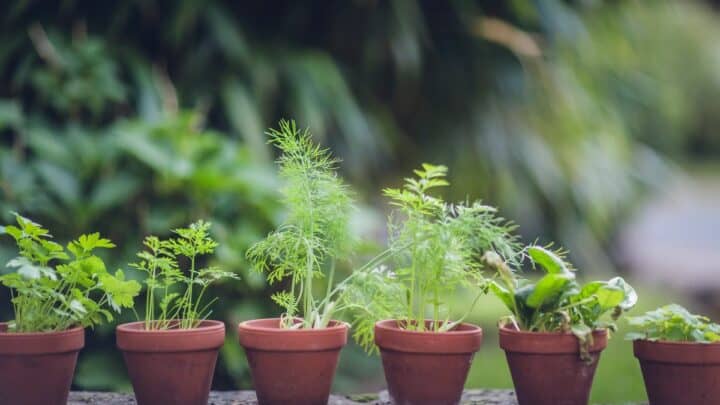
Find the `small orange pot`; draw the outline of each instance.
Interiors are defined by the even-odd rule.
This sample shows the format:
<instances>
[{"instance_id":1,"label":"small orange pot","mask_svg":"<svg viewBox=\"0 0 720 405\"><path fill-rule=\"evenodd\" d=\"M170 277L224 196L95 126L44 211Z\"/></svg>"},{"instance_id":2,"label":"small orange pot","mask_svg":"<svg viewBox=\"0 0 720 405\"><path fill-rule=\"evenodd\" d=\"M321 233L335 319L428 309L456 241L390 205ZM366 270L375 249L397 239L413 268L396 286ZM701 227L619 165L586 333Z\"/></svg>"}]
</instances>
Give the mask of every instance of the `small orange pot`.
<instances>
[{"instance_id":1,"label":"small orange pot","mask_svg":"<svg viewBox=\"0 0 720 405\"><path fill-rule=\"evenodd\" d=\"M84 329L79 327L59 332L17 333L7 332L8 323L0 323L0 401L7 404L30 405L34 404L53 405L62 405L66 404L79 352L84 345Z\"/></svg>"},{"instance_id":2,"label":"small orange pot","mask_svg":"<svg viewBox=\"0 0 720 405\"><path fill-rule=\"evenodd\" d=\"M701 405L714 405L720 401L720 343L674 342L634 340L634 356L639 359L650 405L686 404Z\"/></svg>"},{"instance_id":3,"label":"small orange pot","mask_svg":"<svg viewBox=\"0 0 720 405\"><path fill-rule=\"evenodd\" d=\"M460 401L465 383L474 355L480 348L482 341L482 328L468 323L462 323L452 330L445 332L426 332L410 331L399 328L397 320L384 320L375 324L375 341L380 350L390 397L395 404L456 404Z\"/></svg>"},{"instance_id":4,"label":"small orange pot","mask_svg":"<svg viewBox=\"0 0 720 405\"><path fill-rule=\"evenodd\" d=\"M593 361L589 364L580 359L578 339L571 333L547 333L520 331L506 327L500 327L499 346L505 350L519 405L531 405L587 404L594 375L601 352L607 345L607 330L598 330L593 333L593 343L588 351Z\"/></svg>"},{"instance_id":5,"label":"small orange pot","mask_svg":"<svg viewBox=\"0 0 720 405\"><path fill-rule=\"evenodd\" d=\"M138 405L170 404L203 405L207 404L219 348L223 345L225 336L225 326L222 322L211 320L204 320L196 328L188 329L146 330L143 322L136 322L119 325L116 330L117 346L123 353Z\"/></svg>"},{"instance_id":6,"label":"small orange pot","mask_svg":"<svg viewBox=\"0 0 720 405\"><path fill-rule=\"evenodd\" d=\"M340 351L347 341L348 324L332 320L326 328L318 329L280 329L280 318L271 318L246 321L238 325L239 341L246 353L259 404L269 405L282 404L301 404L306 405L327 404L333 379L337 365Z\"/></svg>"}]
</instances>

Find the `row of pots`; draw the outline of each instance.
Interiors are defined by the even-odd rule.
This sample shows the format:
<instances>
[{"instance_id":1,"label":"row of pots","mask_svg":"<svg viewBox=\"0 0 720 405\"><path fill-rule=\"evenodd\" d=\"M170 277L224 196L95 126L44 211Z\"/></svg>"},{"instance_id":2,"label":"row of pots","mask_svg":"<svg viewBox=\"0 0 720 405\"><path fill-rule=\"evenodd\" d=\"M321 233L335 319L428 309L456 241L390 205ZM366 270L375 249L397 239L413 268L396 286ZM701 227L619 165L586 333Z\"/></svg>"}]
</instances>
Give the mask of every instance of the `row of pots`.
<instances>
[{"instance_id":1,"label":"row of pots","mask_svg":"<svg viewBox=\"0 0 720 405\"><path fill-rule=\"evenodd\" d=\"M280 329L278 319L259 319L239 324L239 339L246 352L259 402L263 404L327 404L340 350L347 342L348 324L334 321L325 329ZM207 404L218 351L225 339L225 325L220 322L207 320L194 329L145 330L143 321L117 326L117 345L123 353L138 404ZM376 342L380 349L390 397L397 404L454 404L459 402L472 359L482 343L482 329L466 322L450 332L419 332L399 329L396 321L388 320L375 324ZM572 334L552 333L531 333L501 327L499 344L505 351L520 404L586 404L600 353L607 345L607 331L596 331L589 351L593 360L590 364L579 359L577 339ZM81 328L49 333L7 333L7 324L0 324L0 396L6 404L65 404L79 351L84 346L84 332ZM636 341L634 347L636 356L640 361L651 404L712 404L720 400L720 345L712 344Z\"/></svg>"}]
</instances>

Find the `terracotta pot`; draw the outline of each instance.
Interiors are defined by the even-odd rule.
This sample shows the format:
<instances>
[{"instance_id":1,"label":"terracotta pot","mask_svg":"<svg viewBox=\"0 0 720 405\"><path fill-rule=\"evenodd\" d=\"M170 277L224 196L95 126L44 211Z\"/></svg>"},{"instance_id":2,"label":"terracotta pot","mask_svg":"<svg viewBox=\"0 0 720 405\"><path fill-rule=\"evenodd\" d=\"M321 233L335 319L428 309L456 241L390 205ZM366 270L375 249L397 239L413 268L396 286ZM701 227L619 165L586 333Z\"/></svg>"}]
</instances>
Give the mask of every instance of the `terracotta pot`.
<instances>
[{"instance_id":1,"label":"terracotta pot","mask_svg":"<svg viewBox=\"0 0 720 405\"><path fill-rule=\"evenodd\" d=\"M674 342L655 342L637 339L634 343L634 355L639 359L648 396L650 405L683 404L704 405L717 404L720 399L720 344L716 343Z\"/></svg>"},{"instance_id":2,"label":"terracotta pot","mask_svg":"<svg viewBox=\"0 0 720 405\"><path fill-rule=\"evenodd\" d=\"M592 362L588 363L580 359L578 339L570 333L544 333L520 331L501 326L499 339L500 347L505 350L519 404L548 405L575 405L588 403L592 382L601 351L607 346L607 330L598 330L593 333L593 343L589 349Z\"/></svg>"},{"instance_id":3,"label":"terracotta pot","mask_svg":"<svg viewBox=\"0 0 720 405\"><path fill-rule=\"evenodd\" d=\"M117 327L116 332L117 346L123 353L138 405L167 404L207 404L219 348L223 345L225 336L225 326L222 322L211 320L204 320L197 328L187 329L146 330L143 322L126 323Z\"/></svg>"},{"instance_id":4,"label":"terracotta pot","mask_svg":"<svg viewBox=\"0 0 720 405\"><path fill-rule=\"evenodd\" d=\"M392 401L397 404L458 404L461 398L463 389L474 354L478 351L482 342L482 329L472 324L464 323L447 332L422 332L399 329L397 320L384 320L375 324L375 342L380 349L389 394Z\"/></svg>"},{"instance_id":5,"label":"terracotta pot","mask_svg":"<svg viewBox=\"0 0 720 405\"><path fill-rule=\"evenodd\" d=\"M250 368L255 390L260 404L327 404L340 350L347 342L348 325L338 321L331 321L326 329L281 329L279 317L246 321L239 324L238 328L239 340L245 351Z\"/></svg>"},{"instance_id":6,"label":"terracotta pot","mask_svg":"<svg viewBox=\"0 0 720 405\"><path fill-rule=\"evenodd\" d=\"M8 327L7 323L0 323L0 401L5 404L30 405L41 404L45 405L66 404L79 352L84 345L84 329L79 327L59 332L15 333L7 332Z\"/></svg>"}]
</instances>

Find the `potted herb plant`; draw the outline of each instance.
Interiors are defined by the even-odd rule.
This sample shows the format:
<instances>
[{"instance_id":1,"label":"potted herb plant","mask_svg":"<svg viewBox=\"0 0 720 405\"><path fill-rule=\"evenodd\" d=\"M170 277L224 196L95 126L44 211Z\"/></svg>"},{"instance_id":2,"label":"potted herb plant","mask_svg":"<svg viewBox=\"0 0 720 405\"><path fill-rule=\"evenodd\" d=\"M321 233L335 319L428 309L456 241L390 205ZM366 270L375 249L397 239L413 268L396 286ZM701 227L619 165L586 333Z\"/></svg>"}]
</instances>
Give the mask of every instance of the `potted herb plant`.
<instances>
[{"instance_id":1,"label":"potted herb plant","mask_svg":"<svg viewBox=\"0 0 720 405\"><path fill-rule=\"evenodd\" d=\"M298 130L294 121L282 120L279 130L269 130L270 142L280 149L279 173L285 185L281 188L282 200L287 209L287 216L282 225L248 250L247 257L255 270L267 273L267 279L271 285L287 279L290 288L274 294L271 299L285 310L281 317L246 321L239 324L239 340L246 353L258 399L261 404L289 403L318 404L327 402L340 350L347 342L348 324L334 319L334 315L343 309L333 297L338 291L333 289L336 263L348 256L352 245L348 227L353 205L352 193L335 172L336 161L327 151L314 144L307 130ZM324 279L326 288L321 288L320 279Z\"/></svg>"},{"instance_id":2,"label":"potted herb plant","mask_svg":"<svg viewBox=\"0 0 720 405\"><path fill-rule=\"evenodd\" d=\"M52 236L40 225L15 213L16 225L0 226L0 233L10 235L17 244L19 256L9 261L7 267L15 270L0 277L0 282L9 289L14 315L13 321L0 323L0 399L5 404L66 404L78 354L84 344L84 329L114 319L110 309L119 313L122 307L133 308L133 297L139 293L140 285L132 280L126 281L120 269L111 275L102 259L94 253L96 249L114 248L115 244L96 233L81 236L64 247L51 240Z\"/></svg>"},{"instance_id":3,"label":"potted herb plant","mask_svg":"<svg viewBox=\"0 0 720 405\"><path fill-rule=\"evenodd\" d=\"M137 254L139 261L130 265L146 274L145 320L119 325L116 330L117 345L123 353L138 404L207 404L218 352L224 341L225 327L223 322L207 319L211 313L210 307L216 298L205 303L203 299L209 286L220 279L237 277L233 274L212 266L202 267L202 257L213 253L218 244L209 235L210 223L199 221L184 228L174 230L175 237L163 240L155 236L147 236L144 241L145 250Z\"/></svg>"},{"instance_id":4,"label":"potted herb plant","mask_svg":"<svg viewBox=\"0 0 720 405\"><path fill-rule=\"evenodd\" d=\"M634 352L640 363L650 404L655 405L686 404L708 405L717 403L720 396L720 385L717 380L720 372L720 325L713 323L706 317L689 313L686 309L676 304L671 304L646 313L640 316L628 318L629 324L640 330L626 334L628 339L633 340Z\"/></svg>"},{"instance_id":5,"label":"potted herb plant","mask_svg":"<svg viewBox=\"0 0 720 405\"><path fill-rule=\"evenodd\" d=\"M542 277L534 281L522 278L506 262L492 252L486 254L485 261L497 270L499 277L489 282L490 289L513 314L500 321L500 347L505 350L519 404L587 404L594 374L600 354L607 344L608 330L615 330L614 320L635 305L638 297L632 287L619 277L606 281L594 281L580 286L571 267L564 258L563 252L554 252L539 246L530 246L523 251L514 265L528 257L534 267L539 267L545 272Z\"/></svg>"},{"instance_id":6,"label":"potted herb plant","mask_svg":"<svg viewBox=\"0 0 720 405\"><path fill-rule=\"evenodd\" d=\"M496 209L478 202L457 204L448 203L430 193L440 187L447 186L446 167L425 164L415 172L416 178L407 178L402 189L385 189L384 193L398 210L392 213L389 221L390 247L394 267L381 266L366 274L361 273L348 287L344 297L355 304L355 336L364 347L378 346L381 356L391 401L400 404L454 404L459 402L472 359L482 342L482 328L464 321L483 292L479 290L472 303L466 306L464 315L454 319L446 298L463 287L473 288L484 280L481 274L483 253L492 250L508 256L515 255L517 242L511 232L514 226L496 215Z\"/></svg>"}]
</instances>

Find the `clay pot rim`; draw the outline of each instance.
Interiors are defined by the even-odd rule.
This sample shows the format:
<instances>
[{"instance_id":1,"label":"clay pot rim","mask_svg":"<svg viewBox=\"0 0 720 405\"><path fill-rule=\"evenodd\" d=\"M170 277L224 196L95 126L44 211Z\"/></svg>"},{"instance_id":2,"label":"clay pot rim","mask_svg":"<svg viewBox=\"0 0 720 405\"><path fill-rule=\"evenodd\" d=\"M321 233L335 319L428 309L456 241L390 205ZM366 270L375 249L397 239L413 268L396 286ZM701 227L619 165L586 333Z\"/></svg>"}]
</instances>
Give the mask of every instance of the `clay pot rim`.
<instances>
[{"instance_id":1,"label":"clay pot rim","mask_svg":"<svg viewBox=\"0 0 720 405\"><path fill-rule=\"evenodd\" d=\"M165 335L182 334L186 335L193 334L200 334L213 333L219 330L224 330L225 326L224 322L216 320L202 320L199 326L194 328L180 328L157 330L148 330L143 328L145 321L138 321L121 324L116 327L116 332L122 332L123 334L148 335Z\"/></svg>"},{"instance_id":2,"label":"clay pot rim","mask_svg":"<svg viewBox=\"0 0 720 405\"><path fill-rule=\"evenodd\" d=\"M720 346L719 342L712 343L692 342L664 341L653 341L645 339L638 339L633 341L633 355L641 361L674 364L701 365L716 365L720 364Z\"/></svg>"},{"instance_id":3,"label":"clay pot rim","mask_svg":"<svg viewBox=\"0 0 720 405\"><path fill-rule=\"evenodd\" d=\"M467 327L471 329L463 330L452 330L440 332L428 331L416 331L403 329L397 326L399 320L395 319L387 319L376 322L375 328L395 332L399 332L405 334L421 336L435 336L450 335L457 336L482 334L482 327L470 323L462 322L455 327ZM429 319L426 319L425 322L433 322Z\"/></svg>"},{"instance_id":4,"label":"clay pot rim","mask_svg":"<svg viewBox=\"0 0 720 405\"><path fill-rule=\"evenodd\" d=\"M35 332L14 332L0 331L0 337L8 336L19 337L43 337L52 335L54 336L58 336L75 334L79 331L84 331L84 327L80 326L76 326L71 328L59 331ZM7 326L9 322L0 322L0 330L3 326Z\"/></svg>"},{"instance_id":5,"label":"clay pot rim","mask_svg":"<svg viewBox=\"0 0 720 405\"><path fill-rule=\"evenodd\" d=\"M643 344L655 345L659 346L663 345L664 346L691 347L711 346L720 345L720 341L712 342L704 342L682 341L659 340L641 339L633 339L633 343L636 342Z\"/></svg>"},{"instance_id":6,"label":"clay pot rim","mask_svg":"<svg viewBox=\"0 0 720 405\"><path fill-rule=\"evenodd\" d=\"M210 320L203 320L198 328L158 330L144 330L144 321L121 324L116 327L116 344L119 349L126 352L164 353L173 352L191 352L211 350L216 350L222 346L225 340L225 325L222 321Z\"/></svg>"},{"instance_id":7,"label":"clay pot rim","mask_svg":"<svg viewBox=\"0 0 720 405\"><path fill-rule=\"evenodd\" d=\"M580 346L578 338L570 332L535 332L518 330L511 326L503 325L499 327L499 344L501 348L507 352L514 353L537 354L557 355L562 354L578 354L580 351ZM592 332L593 342L588 349L590 353L596 353L603 350L607 347L608 335L608 329L597 329Z\"/></svg>"},{"instance_id":8,"label":"clay pot rim","mask_svg":"<svg viewBox=\"0 0 720 405\"><path fill-rule=\"evenodd\" d=\"M482 344L483 338L483 330L479 326L468 323L461 323L456 327L465 329L440 332L429 331L425 332L405 330L400 328L396 319L378 321L374 326L375 336L375 344L383 351L389 351L427 355L471 354L477 352Z\"/></svg>"},{"instance_id":9,"label":"clay pot rim","mask_svg":"<svg viewBox=\"0 0 720 405\"><path fill-rule=\"evenodd\" d=\"M498 330L502 333L521 335L531 335L541 337L551 337L566 336L576 338L575 335L570 332L565 332L561 331L555 332L547 332L525 331L516 329L507 325L501 325ZM601 334L602 335L607 335L607 328L600 328L592 331L593 335Z\"/></svg>"},{"instance_id":10,"label":"clay pot rim","mask_svg":"<svg viewBox=\"0 0 720 405\"><path fill-rule=\"evenodd\" d=\"M331 320L326 328L304 328L296 329L280 328L279 325L281 318L261 318L259 319L255 319L243 321L238 324L238 330L249 332L257 334L260 333L274 334L313 335L331 334L338 333L338 331L346 330L350 328L349 324L345 322L336 320ZM278 326L274 327L258 326L257 323L266 323L269 322L277 322Z\"/></svg>"},{"instance_id":11,"label":"clay pot rim","mask_svg":"<svg viewBox=\"0 0 720 405\"><path fill-rule=\"evenodd\" d=\"M35 355L57 353L65 353L79 351L84 345L85 337L84 328L79 326L61 331L39 332L0 332L0 354L6 355L10 354L15 355ZM5 328L8 322L1 322L0 328Z\"/></svg>"},{"instance_id":12,"label":"clay pot rim","mask_svg":"<svg viewBox=\"0 0 720 405\"><path fill-rule=\"evenodd\" d=\"M261 318L242 322L238 324L238 342L246 349L273 352L312 352L338 350L346 345L349 327L347 323L335 320L331 320L328 327L315 329L286 329L280 328L280 318Z\"/></svg>"}]
</instances>

